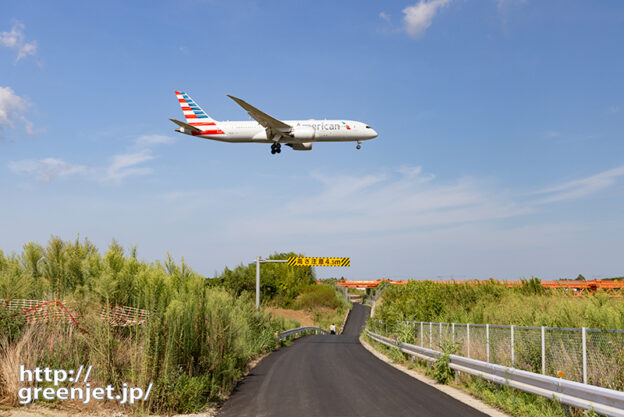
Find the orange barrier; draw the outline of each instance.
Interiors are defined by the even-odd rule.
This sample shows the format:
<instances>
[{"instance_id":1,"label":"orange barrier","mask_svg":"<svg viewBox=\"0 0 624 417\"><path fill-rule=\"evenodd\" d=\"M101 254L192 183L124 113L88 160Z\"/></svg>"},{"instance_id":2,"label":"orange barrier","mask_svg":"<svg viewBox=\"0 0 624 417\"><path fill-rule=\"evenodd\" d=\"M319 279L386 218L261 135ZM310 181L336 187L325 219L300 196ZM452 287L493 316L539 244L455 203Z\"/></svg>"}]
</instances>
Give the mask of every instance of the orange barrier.
<instances>
[{"instance_id":1,"label":"orange barrier","mask_svg":"<svg viewBox=\"0 0 624 417\"><path fill-rule=\"evenodd\" d=\"M594 280L590 281L541 281L541 286L546 289L560 291L566 295L575 296L584 296L602 289L609 297L620 297L624 296L624 281L615 281ZM370 288L376 288L381 282L385 281L392 285L406 285L409 280L398 280L380 279L378 280L341 280L337 282L338 286L363 289ZM520 286L524 285L523 281L511 280L430 280L436 284L474 285L480 285L493 282L509 287Z\"/></svg>"},{"instance_id":2,"label":"orange barrier","mask_svg":"<svg viewBox=\"0 0 624 417\"><path fill-rule=\"evenodd\" d=\"M83 333L87 333L79 326L77 319L81 317L79 313L68 308L65 303L57 300L50 301L17 299L9 300L0 299L0 306L16 314L23 314L27 323L32 324L52 321L61 322L72 323L78 327ZM119 306L117 305L108 307L104 305L100 308L99 315L100 319L108 323L112 326L117 326L124 327L143 324L149 317L149 311L127 306Z\"/></svg>"}]
</instances>

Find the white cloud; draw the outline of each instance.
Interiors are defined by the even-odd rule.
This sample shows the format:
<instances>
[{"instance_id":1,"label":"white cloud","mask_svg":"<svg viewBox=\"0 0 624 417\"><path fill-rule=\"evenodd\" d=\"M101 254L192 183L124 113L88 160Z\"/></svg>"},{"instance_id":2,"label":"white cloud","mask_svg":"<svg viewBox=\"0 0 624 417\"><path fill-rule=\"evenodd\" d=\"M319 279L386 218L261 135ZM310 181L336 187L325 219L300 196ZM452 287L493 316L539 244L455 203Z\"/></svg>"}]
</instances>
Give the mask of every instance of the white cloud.
<instances>
[{"instance_id":1,"label":"white cloud","mask_svg":"<svg viewBox=\"0 0 624 417\"><path fill-rule=\"evenodd\" d=\"M26 160L10 162L9 164L9 168L14 174L29 176L33 176L38 180L42 182L47 183L58 177L65 177L73 175L86 173L88 171L86 167L81 165L74 165L59 159L53 158L46 158L42 160Z\"/></svg>"},{"instance_id":2,"label":"white cloud","mask_svg":"<svg viewBox=\"0 0 624 417\"><path fill-rule=\"evenodd\" d=\"M433 19L440 8L447 6L451 0L420 0L419 2L402 10L405 15L404 19L406 30L411 37L416 38L420 38L432 23Z\"/></svg>"},{"instance_id":3,"label":"white cloud","mask_svg":"<svg viewBox=\"0 0 624 417\"><path fill-rule=\"evenodd\" d=\"M383 11L379 13L379 16L380 18L388 23L391 23L391 19L389 15Z\"/></svg>"},{"instance_id":4,"label":"white cloud","mask_svg":"<svg viewBox=\"0 0 624 417\"><path fill-rule=\"evenodd\" d=\"M262 234L271 234L280 229L283 234L323 235L328 233L356 235L365 232L369 234L393 234L402 231L419 230L512 217L530 212L532 207L516 204L506 193L499 191L489 191L485 183L469 179L461 179L449 184L442 184L433 180L435 176L423 174L420 167L402 167L397 171L386 173L374 173L364 176L313 174L313 178L317 180L316 192L280 203L280 216L267 218L260 222L239 218L228 227L228 233L234 234L253 231Z\"/></svg>"},{"instance_id":5,"label":"white cloud","mask_svg":"<svg viewBox=\"0 0 624 417\"><path fill-rule=\"evenodd\" d=\"M169 136L162 135L156 134L152 134L150 135L142 135L136 139L136 144L141 145L167 144L171 144L171 143L175 142L175 139Z\"/></svg>"},{"instance_id":6,"label":"white cloud","mask_svg":"<svg viewBox=\"0 0 624 417\"><path fill-rule=\"evenodd\" d=\"M16 62L30 55L34 55L37 50L37 42L35 41L27 42L25 36L24 31L25 27L23 23L15 21L12 28L9 32L0 32L0 45L16 51L17 53Z\"/></svg>"},{"instance_id":7,"label":"white cloud","mask_svg":"<svg viewBox=\"0 0 624 417\"><path fill-rule=\"evenodd\" d=\"M442 182L433 175L424 173L420 167L403 166L391 172L370 172L363 176L322 174L316 173L310 174L317 184L306 185L306 195L273 197L266 201L266 196L244 197L257 201L256 211L269 213L278 200L280 216L268 216L261 221L238 214L236 207L231 214L231 221L223 221L224 234L234 239L251 235L266 236L272 235L278 241L300 235L317 236L337 236L342 234L350 236L393 236L400 233L417 234L466 225L483 225L497 221L531 214L543 209L544 205L566 200L580 199L602 191L616 184L618 178L624 176L624 166L584 178L525 194L507 190L484 181L470 178L460 178L450 182ZM244 206L242 199L231 204Z\"/></svg>"},{"instance_id":8,"label":"white cloud","mask_svg":"<svg viewBox=\"0 0 624 417\"><path fill-rule=\"evenodd\" d=\"M616 105L614 105L609 107L609 112L613 114L618 113L620 111L620 107Z\"/></svg>"},{"instance_id":9,"label":"white cloud","mask_svg":"<svg viewBox=\"0 0 624 417\"><path fill-rule=\"evenodd\" d=\"M152 169L147 167L136 167L136 166L152 159L151 150L147 149L139 152L115 155L111 163L107 169L106 174L102 179L103 181L119 183L124 179L129 176L147 175L152 173Z\"/></svg>"},{"instance_id":10,"label":"white cloud","mask_svg":"<svg viewBox=\"0 0 624 417\"><path fill-rule=\"evenodd\" d=\"M23 115L31 104L25 99L19 96L9 87L0 87L0 128L7 126L11 128L15 128L15 122L20 121L24 124L24 128L28 134L33 134L34 132L33 124Z\"/></svg>"},{"instance_id":11,"label":"white cloud","mask_svg":"<svg viewBox=\"0 0 624 417\"><path fill-rule=\"evenodd\" d=\"M541 194L546 197L536 202L542 204L577 199L590 195L603 190L615 184L618 177L624 176L624 165L616 168L609 170L584 178L567 182L563 184L539 190L534 194Z\"/></svg>"}]
</instances>

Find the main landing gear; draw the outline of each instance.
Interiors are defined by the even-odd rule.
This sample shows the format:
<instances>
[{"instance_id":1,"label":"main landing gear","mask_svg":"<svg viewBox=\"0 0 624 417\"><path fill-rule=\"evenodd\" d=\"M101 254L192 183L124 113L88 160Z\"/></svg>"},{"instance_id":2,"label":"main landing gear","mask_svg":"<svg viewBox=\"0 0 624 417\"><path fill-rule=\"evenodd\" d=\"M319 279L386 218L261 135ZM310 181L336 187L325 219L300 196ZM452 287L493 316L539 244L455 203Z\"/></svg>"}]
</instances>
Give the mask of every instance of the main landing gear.
<instances>
[{"instance_id":1,"label":"main landing gear","mask_svg":"<svg viewBox=\"0 0 624 417\"><path fill-rule=\"evenodd\" d=\"M279 143L273 143L271 146L271 154L280 153L281 151L281 144Z\"/></svg>"}]
</instances>

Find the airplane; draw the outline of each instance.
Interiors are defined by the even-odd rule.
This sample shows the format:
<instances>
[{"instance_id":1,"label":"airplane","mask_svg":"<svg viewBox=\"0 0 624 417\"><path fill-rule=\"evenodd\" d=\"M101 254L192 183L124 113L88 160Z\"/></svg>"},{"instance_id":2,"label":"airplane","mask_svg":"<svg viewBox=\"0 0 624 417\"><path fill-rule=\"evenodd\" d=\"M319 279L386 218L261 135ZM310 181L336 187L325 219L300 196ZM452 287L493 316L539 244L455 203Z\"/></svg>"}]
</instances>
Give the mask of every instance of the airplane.
<instances>
[{"instance_id":1,"label":"airplane","mask_svg":"<svg viewBox=\"0 0 624 417\"><path fill-rule=\"evenodd\" d=\"M377 137L377 132L372 128L364 123L350 120L289 120L281 121L276 119L238 98L227 95L244 109L256 121L216 121L206 114L201 108L188 94L178 91L174 91L185 116L186 122L169 119L180 127L174 131L201 138L233 143L271 143L271 154L281 153L281 144L288 146L297 151L311 151L313 142L344 142L353 141L357 142L356 148L360 149L363 141Z\"/></svg>"}]
</instances>

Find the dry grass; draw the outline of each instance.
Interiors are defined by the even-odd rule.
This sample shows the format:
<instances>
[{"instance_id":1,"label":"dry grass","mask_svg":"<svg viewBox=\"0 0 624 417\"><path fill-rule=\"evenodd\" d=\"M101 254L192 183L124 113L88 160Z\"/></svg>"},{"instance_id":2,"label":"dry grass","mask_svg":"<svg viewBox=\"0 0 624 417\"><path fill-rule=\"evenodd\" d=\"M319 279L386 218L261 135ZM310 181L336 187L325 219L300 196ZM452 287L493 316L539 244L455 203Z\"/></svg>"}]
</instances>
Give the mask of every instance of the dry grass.
<instances>
[{"instance_id":1,"label":"dry grass","mask_svg":"<svg viewBox=\"0 0 624 417\"><path fill-rule=\"evenodd\" d=\"M21 387L33 385L25 381L21 383L19 373L20 369L20 365L24 365L26 369L33 369L36 362L35 343L33 336L35 331L33 327L29 327L18 342L13 344L9 344L7 338L0 339L0 393L2 394L0 398L0 404L14 406L18 404L18 391Z\"/></svg>"},{"instance_id":2,"label":"dry grass","mask_svg":"<svg viewBox=\"0 0 624 417\"><path fill-rule=\"evenodd\" d=\"M270 311L273 316L293 320L297 322L302 326L313 326L315 325L313 313L303 310L297 310L287 309L275 307L270 307L266 310Z\"/></svg>"}]
</instances>

